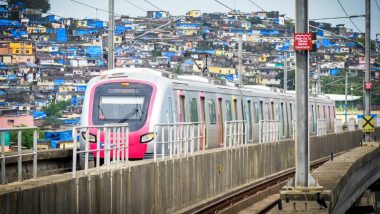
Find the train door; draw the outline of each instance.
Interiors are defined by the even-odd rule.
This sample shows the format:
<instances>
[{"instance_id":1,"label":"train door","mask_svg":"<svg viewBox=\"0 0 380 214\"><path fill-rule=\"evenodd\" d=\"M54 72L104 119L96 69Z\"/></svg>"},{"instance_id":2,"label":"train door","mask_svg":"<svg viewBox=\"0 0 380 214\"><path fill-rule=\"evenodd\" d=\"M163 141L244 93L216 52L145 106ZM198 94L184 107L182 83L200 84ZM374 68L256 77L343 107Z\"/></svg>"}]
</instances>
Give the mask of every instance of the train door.
<instances>
[{"instance_id":1,"label":"train door","mask_svg":"<svg viewBox=\"0 0 380 214\"><path fill-rule=\"evenodd\" d=\"M206 149L204 148L203 147L204 144L206 148L208 147L207 132L207 123L206 119L205 102L205 97L200 97L200 115L201 131L201 135L203 134L204 138L201 141L204 143L201 145L201 149ZM202 133L203 132L204 130L204 133Z\"/></svg>"},{"instance_id":2,"label":"train door","mask_svg":"<svg viewBox=\"0 0 380 214\"><path fill-rule=\"evenodd\" d=\"M218 117L217 121L218 133L218 145L224 144L224 128L223 113L222 102L222 98L218 98L218 111L217 113Z\"/></svg>"}]
</instances>

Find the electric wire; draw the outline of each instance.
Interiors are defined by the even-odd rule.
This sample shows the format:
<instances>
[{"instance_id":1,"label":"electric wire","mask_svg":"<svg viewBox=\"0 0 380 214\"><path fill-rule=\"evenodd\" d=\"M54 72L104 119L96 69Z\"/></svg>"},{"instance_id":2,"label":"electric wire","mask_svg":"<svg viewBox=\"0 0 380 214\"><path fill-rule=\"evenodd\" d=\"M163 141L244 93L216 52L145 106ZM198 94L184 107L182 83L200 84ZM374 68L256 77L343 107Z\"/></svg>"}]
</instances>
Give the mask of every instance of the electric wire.
<instances>
[{"instance_id":1,"label":"electric wire","mask_svg":"<svg viewBox=\"0 0 380 214\"><path fill-rule=\"evenodd\" d=\"M264 11L264 9L256 3L251 0L247 0L257 7L263 11Z\"/></svg>"},{"instance_id":2,"label":"electric wire","mask_svg":"<svg viewBox=\"0 0 380 214\"><path fill-rule=\"evenodd\" d=\"M132 2L128 0L123 0L125 1L136 8L144 12L148 12L146 10Z\"/></svg>"},{"instance_id":3,"label":"electric wire","mask_svg":"<svg viewBox=\"0 0 380 214\"><path fill-rule=\"evenodd\" d=\"M124 15L120 14L106 10L99 8L93 6L76 0L70 0L73 2L81 5L84 6L97 10L104 12L113 14L117 16L122 16Z\"/></svg>"},{"instance_id":4,"label":"electric wire","mask_svg":"<svg viewBox=\"0 0 380 214\"><path fill-rule=\"evenodd\" d=\"M163 10L159 7L155 5L149 1L148 0L144 0L144 1L152 6L160 11L165 11Z\"/></svg>"},{"instance_id":5,"label":"electric wire","mask_svg":"<svg viewBox=\"0 0 380 214\"><path fill-rule=\"evenodd\" d=\"M232 8L227 5L223 3L218 0L213 0L215 1L221 5L229 9L229 10L235 12L233 13L239 14L239 12L238 12Z\"/></svg>"},{"instance_id":6,"label":"electric wire","mask_svg":"<svg viewBox=\"0 0 380 214\"><path fill-rule=\"evenodd\" d=\"M337 0L337 1L339 4L341 8L346 15L348 18L349 16L349 15L345 9L340 1L341 0ZM362 32L358 27L353 21L350 17L349 19L350 21L353 25L358 31L358 32L362 33Z\"/></svg>"},{"instance_id":7,"label":"electric wire","mask_svg":"<svg viewBox=\"0 0 380 214\"><path fill-rule=\"evenodd\" d=\"M378 2L379 1L375 0L375 2L379 11L380 11L380 7Z\"/></svg>"}]
</instances>

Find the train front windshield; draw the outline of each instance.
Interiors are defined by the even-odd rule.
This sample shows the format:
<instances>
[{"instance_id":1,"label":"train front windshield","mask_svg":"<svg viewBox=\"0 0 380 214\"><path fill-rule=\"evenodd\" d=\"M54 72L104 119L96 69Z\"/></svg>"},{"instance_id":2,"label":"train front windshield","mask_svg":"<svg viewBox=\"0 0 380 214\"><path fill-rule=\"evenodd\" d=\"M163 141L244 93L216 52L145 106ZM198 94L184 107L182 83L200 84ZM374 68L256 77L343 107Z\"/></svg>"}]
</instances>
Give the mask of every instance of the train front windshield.
<instances>
[{"instance_id":1,"label":"train front windshield","mask_svg":"<svg viewBox=\"0 0 380 214\"><path fill-rule=\"evenodd\" d=\"M136 131L143 127L147 119L148 110L152 93L152 87L146 84L140 83L110 83L101 85L96 88L94 96L93 115L93 125L102 125L108 123L129 123L129 131Z\"/></svg>"}]
</instances>

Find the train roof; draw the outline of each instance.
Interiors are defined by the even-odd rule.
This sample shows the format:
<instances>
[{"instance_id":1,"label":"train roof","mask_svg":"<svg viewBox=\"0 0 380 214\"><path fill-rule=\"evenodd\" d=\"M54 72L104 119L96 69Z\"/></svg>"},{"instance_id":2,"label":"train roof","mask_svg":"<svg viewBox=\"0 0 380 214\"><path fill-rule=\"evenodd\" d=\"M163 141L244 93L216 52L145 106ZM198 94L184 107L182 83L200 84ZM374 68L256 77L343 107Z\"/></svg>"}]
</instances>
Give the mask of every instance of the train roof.
<instances>
[{"instance_id":1,"label":"train roof","mask_svg":"<svg viewBox=\"0 0 380 214\"><path fill-rule=\"evenodd\" d=\"M202 88L220 91L229 90L233 90L237 92L240 90L245 94L248 93L253 93L259 96L264 95L274 97L294 97L295 95L294 91L287 91L285 94L282 89L276 88L271 88L266 86L258 85L245 85L241 88L237 87L237 83L224 80L211 80L208 78L196 75L178 75L165 71L148 68L117 68L103 72L95 81L96 82L108 79L127 78L140 79L152 82L162 81L165 82L170 82L174 85L181 85L178 87L189 87L198 89ZM320 95L314 98L318 99L326 99L330 100L329 97Z\"/></svg>"}]
</instances>

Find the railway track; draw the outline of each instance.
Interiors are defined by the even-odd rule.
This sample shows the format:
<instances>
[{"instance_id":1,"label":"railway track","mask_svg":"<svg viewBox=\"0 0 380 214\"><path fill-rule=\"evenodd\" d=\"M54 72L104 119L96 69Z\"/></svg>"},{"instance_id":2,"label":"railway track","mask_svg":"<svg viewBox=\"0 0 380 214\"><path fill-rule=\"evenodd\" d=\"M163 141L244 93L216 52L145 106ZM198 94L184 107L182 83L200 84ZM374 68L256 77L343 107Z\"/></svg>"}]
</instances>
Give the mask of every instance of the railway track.
<instances>
[{"instance_id":1,"label":"railway track","mask_svg":"<svg viewBox=\"0 0 380 214\"><path fill-rule=\"evenodd\" d=\"M275 175L270 176L265 179L256 182L249 186L236 191L211 201L206 204L201 205L194 208L185 213L193 213L197 214L200 213L204 214L227 213L231 213L232 210L237 211L236 209L231 209L239 203L247 199L256 195L265 193L266 191L270 191L272 187L276 186L278 188L274 191L278 191L288 180L294 176L295 172L295 168L291 168ZM327 161L331 159L331 157L325 157L311 162L311 168L313 169L317 168ZM277 205L277 202L273 202L267 206L262 209L259 213L265 213L269 211ZM248 202L251 204L257 203L265 197L260 196L256 198L258 199ZM340 153L333 155L335 156L341 154ZM229 210L229 212L226 211Z\"/></svg>"}]
</instances>

